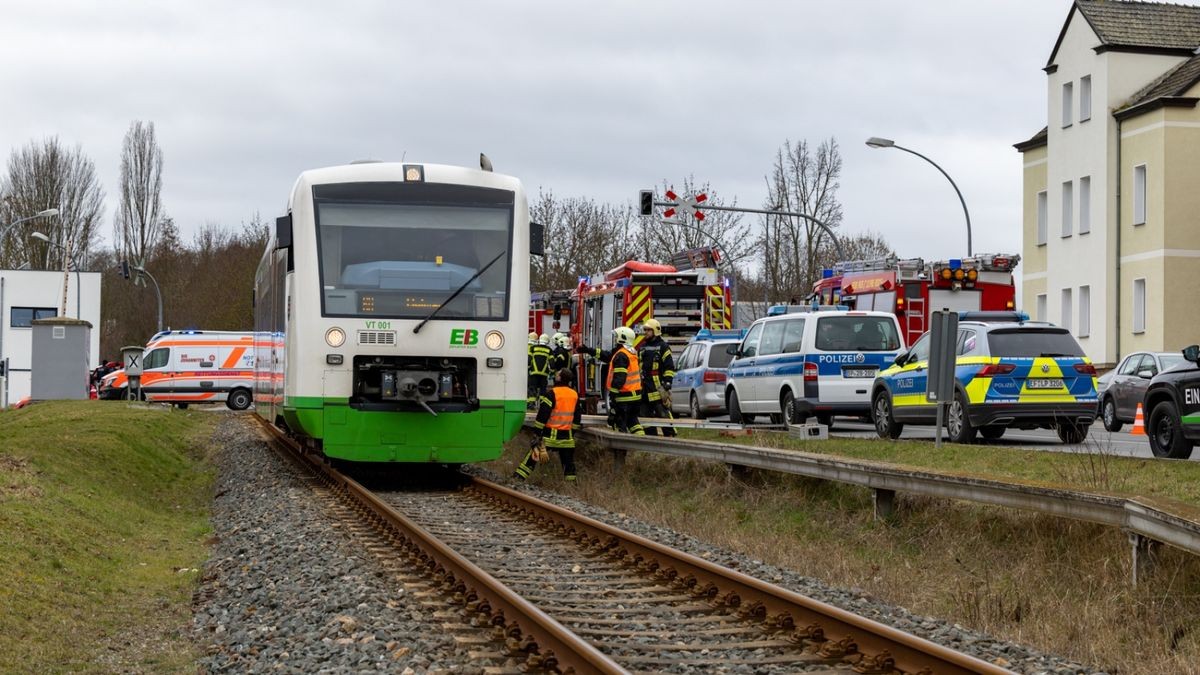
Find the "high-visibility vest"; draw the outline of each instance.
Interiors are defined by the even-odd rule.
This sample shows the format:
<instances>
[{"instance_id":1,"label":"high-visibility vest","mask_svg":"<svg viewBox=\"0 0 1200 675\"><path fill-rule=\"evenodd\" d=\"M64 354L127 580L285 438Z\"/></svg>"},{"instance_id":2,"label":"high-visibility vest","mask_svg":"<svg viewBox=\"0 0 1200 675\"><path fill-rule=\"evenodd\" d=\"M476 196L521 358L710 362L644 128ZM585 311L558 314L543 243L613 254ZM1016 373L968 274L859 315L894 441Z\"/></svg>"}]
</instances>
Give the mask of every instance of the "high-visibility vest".
<instances>
[{"instance_id":1,"label":"high-visibility vest","mask_svg":"<svg viewBox=\"0 0 1200 675\"><path fill-rule=\"evenodd\" d=\"M616 355L623 352L627 356L629 363L625 381L618 393L623 394L637 393L641 391L641 371L637 354L626 346L622 345L618 351L614 354L612 362L610 360L608 378L606 384L606 389L611 391L614 372L613 361L615 361Z\"/></svg>"},{"instance_id":2,"label":"high-visibility vest","mask_svg":"<svg viewBox=\"0 0 1200 675\"><path fill-rule=\"evenodd\" d=\"M578 398L577 392L569 387L553 387L555 404L546 427L563 431L570 430L573 424Z\"/></svg>"},{"instance_id":3,"label":"high-visibility vest","mask_svg":"<svg viewBox=\"0 0 1200 675\"><path fill-rule=\"evenodd\" d=\"M550 375L550 367L551 351L549 347L545 345L538 344L531 347L530 366L530 375Z\"/></svg>"}]
</instances>

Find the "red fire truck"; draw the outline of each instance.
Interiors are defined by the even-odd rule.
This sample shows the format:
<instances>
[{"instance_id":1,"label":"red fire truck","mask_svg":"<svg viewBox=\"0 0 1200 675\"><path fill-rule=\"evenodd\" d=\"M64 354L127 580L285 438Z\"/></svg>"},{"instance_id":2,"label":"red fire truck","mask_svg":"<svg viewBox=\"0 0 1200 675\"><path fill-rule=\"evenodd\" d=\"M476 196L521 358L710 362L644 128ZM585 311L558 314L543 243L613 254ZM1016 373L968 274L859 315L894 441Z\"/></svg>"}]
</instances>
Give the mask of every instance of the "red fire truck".
<instances>
[{"instance_id":1,"label":"red fire truck","mask_svg":"<svg viewBox=\"0 0 1200 675\"><path fill-rule=\"evenodd\" d=\"M894 311L904 331L905 342L910 345L927 330L931 311L946 309L955 311L1010 310L1015 309L1015 285L1012 272L1020 260L1019 254L983 254L967 258L946 260L927 263L921 258L899 259L892 257L886 259L838 262L831 270L824 270L823 278L815 284L809 301L825 305L845 305L857 310Z\"/></svg>"},{"instance_id":2,"label":"red fire truck","mask_svg":"<svg viewBox=\"0 0 1200 675\"><path fill-rule=\"evenodd\" d=\"M553 335L559 332L569 332L574 313L575 295L574 290L532 292L529 319L529 331L539 335L544 334Z\"/></svg>"},{"instance_id":3,"label":"red fire truck","mask_svg":"<svg viewBox=\"0 0 1200 675\"><path fill-rule=\"evenodd\" d=\"M571 308L571 334L573 343L610 349L612 330L619 326L634 328L639 344L642 338L640 327L645 320L655 318L661 323L664 338L677 356L692 336L702 329L728 329L732 327L732 307L728 282L711 266L699 266L717 262L710 249L697 249L676 254L673 258L674 265L629 261L603 273L580 279ZM585 392L601 391L601 369L592 363L581 374Z\"/></svg>"}]
</instances>

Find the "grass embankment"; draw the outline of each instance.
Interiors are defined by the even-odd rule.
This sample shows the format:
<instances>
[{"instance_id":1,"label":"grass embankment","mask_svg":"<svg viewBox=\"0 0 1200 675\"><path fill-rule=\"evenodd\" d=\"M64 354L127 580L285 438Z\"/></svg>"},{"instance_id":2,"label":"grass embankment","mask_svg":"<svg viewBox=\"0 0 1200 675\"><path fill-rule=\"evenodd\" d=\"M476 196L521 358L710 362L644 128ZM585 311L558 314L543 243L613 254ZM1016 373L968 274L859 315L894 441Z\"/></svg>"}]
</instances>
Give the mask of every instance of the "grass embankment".
<instances>
[{"instance_id":1,"label":"grass embankment","mask_svg":"<svg viewBox=\"0 0 1200 675\"><path fill-rule=\"evenodd\" d=\"M188 633L191 594L205 556L212 474L201 453L217 416L199 412L188 413L117 402L80 401L40 403L21 410L0 412L0 672L116 671L193 672L196 655Z\"/></svg>"},{"instance_id":2,"label":"grass embankment","mask_svg":"<svg viewBox=\"0 0 1200 675\"><path fill-rule=\"evenodd\" d=\"M1130 549L1125 534L1116 529L1009 509L899 494L895 516L888 523L874 520L870 491L854 486L761 471L732 474L726 466L644 453L629 453L623 473L616 473L607 452L580 447L580 484L566 485L556 462L538 469L531 482L643 520L660 524L837 586L856 588L890 603L1115 672L1128 673L1200 673L1200 559L1168 547L1159 548L1156 566L1137 588L1130 587ZM946 446L937 454L932 443L837 439L801 446L808 451L1002 479L1010 478L1091 491L1146 493L1196 504L1196 464L1037 452L992 446ZM519 436L491 469L508 474L528 446ZM738 439L738 443L791 445L790 440Z\"/></svg>"}]
</instances>

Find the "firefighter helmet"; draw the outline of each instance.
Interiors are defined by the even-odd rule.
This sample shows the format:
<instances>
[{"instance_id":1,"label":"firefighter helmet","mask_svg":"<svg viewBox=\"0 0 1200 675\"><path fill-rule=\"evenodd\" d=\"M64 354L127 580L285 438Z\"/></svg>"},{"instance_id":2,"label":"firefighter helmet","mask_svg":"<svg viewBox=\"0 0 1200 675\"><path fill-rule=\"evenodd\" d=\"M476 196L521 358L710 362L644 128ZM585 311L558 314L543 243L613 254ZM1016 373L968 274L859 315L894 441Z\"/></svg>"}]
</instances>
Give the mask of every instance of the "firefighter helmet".
<instances>
[{"instance_id":1,"label":"firefighter helmet","mask_svg":"<svg viewBox=\"0 0 1200 675\"><path fill-rule=\"evenodd\" d=\"M552 342L556 345L565 349L568 349L570 346L570 341L569 337L565 334L561 333L556 333L552 338Z\"/></svg>"},{"instance_id":2,"label":"firefighter helmet","mask_svg":"<svg viewBox=\"0 0 1200 675\"><path fill-rule=\"evenodd\" d=\"M643 322L643 331L647 330L652 331L653 335L658 336L662 334L662 330L660 322L656 319L650 318Z\"/></svg>"},{"instance_id":3,"label":"firefighter helmet","mask_svg":"<svg viewBox=\"0 0 1200 675\"><path fill-rule=\"evenodd\" d=\"M621 326L613 329L614 339L616 344L632 347L635 339L634 331L630 328L625 326Z\"/></svg>"},{"instance_id":4,"label":"firefighter helmet","mask_svg":"<svg viewBox=\"0 0 1200 675\"><path fill-rule=\"evenodd\" d=\"M538 334L535 332L530 332L528 336L528 340L529 344L536 344L538 340Z\"/></svg>"},{"instance_id":5,"label":"firefighter helmet","mask_svg":"<svg viewBox=\"0 0 1200 675\"><path fill-rule=\"evenodd\" d=\"M538 339L538 343L545 346L550 344L550 338L548 334L541 334Z\"/></svg>"}]
</instances>

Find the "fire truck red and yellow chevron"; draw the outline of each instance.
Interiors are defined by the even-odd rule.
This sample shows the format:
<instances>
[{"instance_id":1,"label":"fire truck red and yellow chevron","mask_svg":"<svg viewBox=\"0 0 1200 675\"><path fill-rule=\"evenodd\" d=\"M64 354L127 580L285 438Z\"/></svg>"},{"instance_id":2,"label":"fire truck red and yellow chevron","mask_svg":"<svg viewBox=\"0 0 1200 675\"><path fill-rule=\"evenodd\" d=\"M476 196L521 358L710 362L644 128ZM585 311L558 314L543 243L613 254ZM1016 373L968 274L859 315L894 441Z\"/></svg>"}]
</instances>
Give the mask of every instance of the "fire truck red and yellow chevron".
<instances>
[{"instance_id":1,"label":"fire truck red and yellow chevron","mask_svg":"<svg viewBox=\"0 0 1200 675\"><path fill-rule=\"evenodd\" d=\"M1026 403L1073 403L1096 402L1098 398L1095 374L1076 371L1076 365L1092 365L1089 359L1077 357L1001 357L977 356L958 358L956 362L956 378L970 405ZM893 407L933 405L924 398L929 362L921 361L901 366L893 366L879 374L891 386ZM1030 388L1029 380L1059 380L1062 386L1051 388ZM988 370L986 366L1001 366L1006 372L995 369Z\"/></svg>"}]
</instances>

